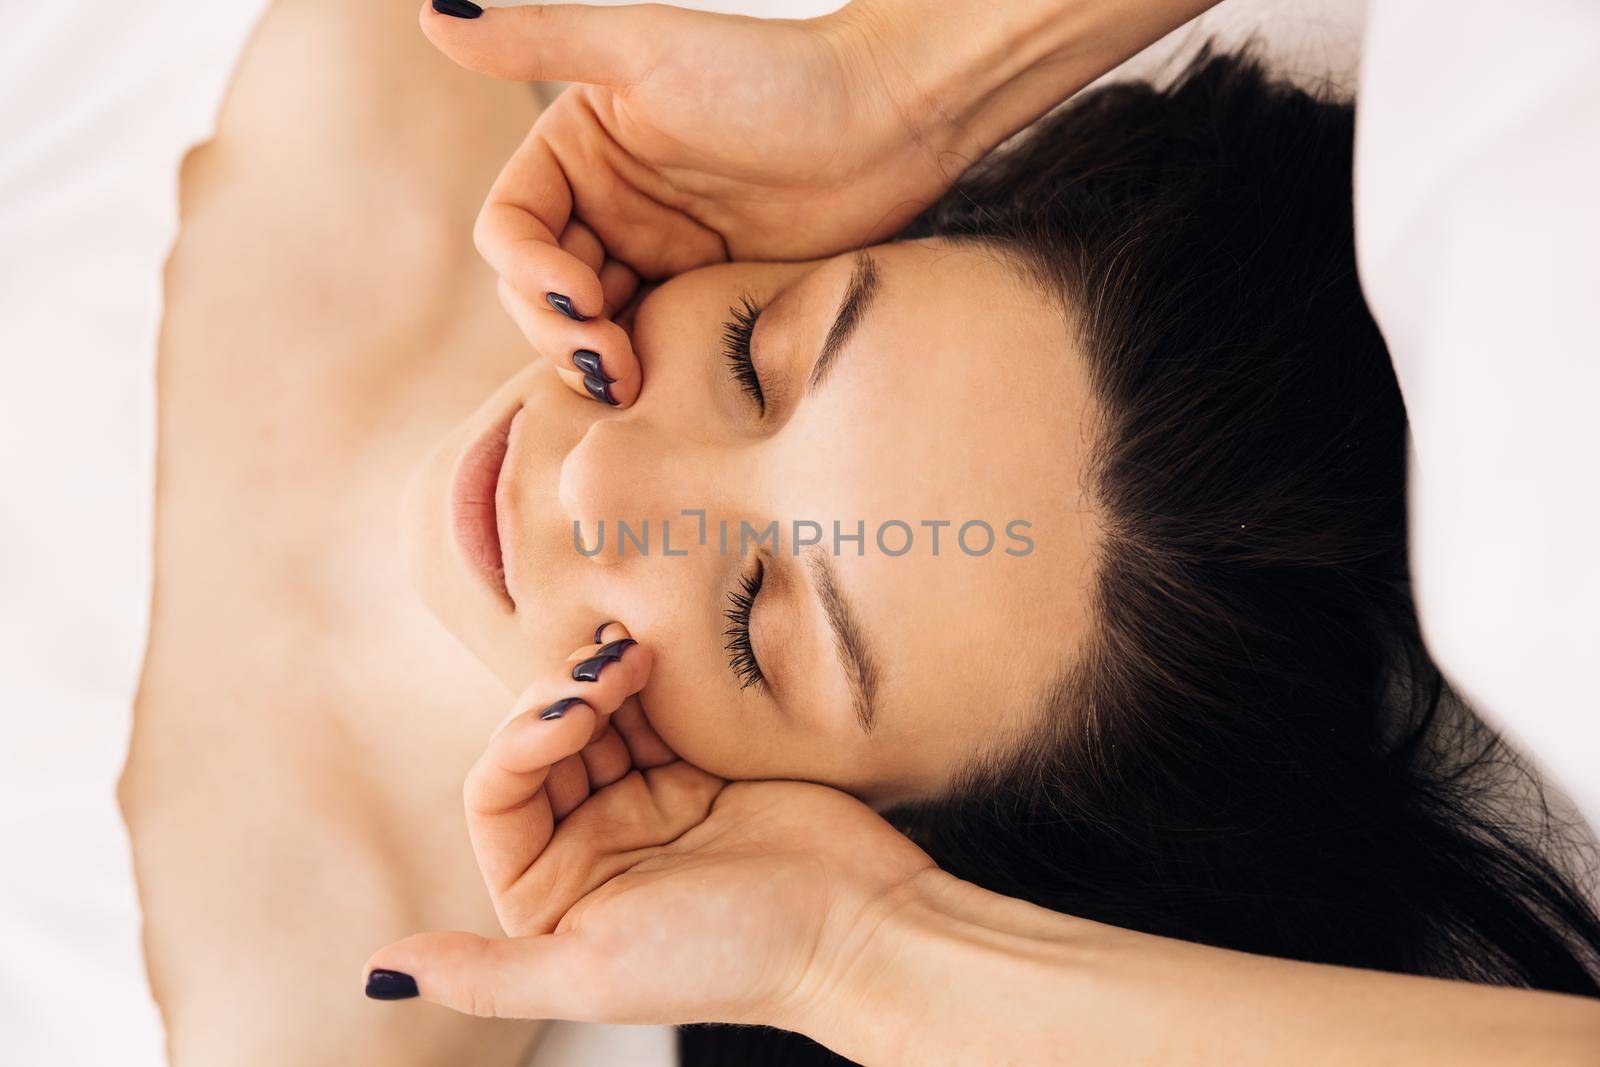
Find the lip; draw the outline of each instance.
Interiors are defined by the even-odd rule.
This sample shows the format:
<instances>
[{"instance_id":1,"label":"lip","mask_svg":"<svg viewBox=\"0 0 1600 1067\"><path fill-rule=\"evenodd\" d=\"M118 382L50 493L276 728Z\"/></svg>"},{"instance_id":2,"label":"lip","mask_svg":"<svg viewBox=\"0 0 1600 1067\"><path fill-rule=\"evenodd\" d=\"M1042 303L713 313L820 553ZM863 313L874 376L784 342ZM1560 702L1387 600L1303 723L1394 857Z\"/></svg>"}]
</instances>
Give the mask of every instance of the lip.
<instances>
[{"instance_id":1,"label":"lip","mask_svg":"<svg viewBox=\"0 0 1600 1067\"><path fill-rule=\"evenodd\" d=\"M512 422L521 409L520 405L488 429L460 456L452 482L451 499L452 524L458 548L466 561L488 589L511 603L505 579L498 510L496 500L508 450Z\"/></svg>"}]
</instances>

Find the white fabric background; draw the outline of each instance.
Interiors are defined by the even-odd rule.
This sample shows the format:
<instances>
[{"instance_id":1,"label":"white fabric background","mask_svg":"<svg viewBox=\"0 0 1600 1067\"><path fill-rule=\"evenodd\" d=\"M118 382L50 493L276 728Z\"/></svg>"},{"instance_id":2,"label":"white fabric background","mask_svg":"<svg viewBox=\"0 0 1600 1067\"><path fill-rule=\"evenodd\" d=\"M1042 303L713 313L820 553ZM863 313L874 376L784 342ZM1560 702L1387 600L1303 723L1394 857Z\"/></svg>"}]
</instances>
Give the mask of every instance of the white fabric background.
<instances>
[{"instance_id":1,"label":"white fabric background","mask_svg":"<svg viewBox=\"0 0 1600 1067\"><path fill-rule=\"evenodd\" d=\"M0 732L0 1060L10 1063L159 1067L164 1054L138 948L138 906L115 794L144 647L149 595L155 353L163 262L175 231L177 170L185 148L208 135L235 59L265 2L179 0L120 6L61 0L8 19L0 50L0 320ZM1600 182L1600 15L1581 0L1514 6L1475 1L1452 6L1448 19L1423 0L1391 0L1371 27L1359 139L1358 192L1363 277L1396 356L1417 433L1416 550L1425 625L1444 666L1495 720L1536 749L1592 817L1600 810L1600 730L1592 687L1599 642L1594 398L1600 395L1600 285L1590 250L1600 245L1592 197ZM1140 73L1214 32L1226 42L1257 34L1274 66L1304 79L1351 87L1364 6L1360 0L1231 0L1131 64ZM670 1061L670 1033L652 1028L557 1029L535 1057L541 1067ZM759 14L806 15L836 6L826 0L728 3L698 5Z\"/></svg>"},{"instance_id":2,"label":"white fabric background","mask_svg":"<svg viewBox=\"0 0 1600 1067\"><path fill-rule=\"evenodd\" d=\"M130 708L144 651L150 585L155 347L159 323L161 268L175 231L177 168L186 146L206 136L235 58L258 12L256 3L80 3L8 5L0 46L0 305L0 585L0 987L0 1061L22 1065L155 1067L164 1061L159 1020L147 990L129 853L114 794L129 737Z\"/></svg>"},{"instance_id":3,"label":"white fabric background","mask_svg":"<svg viewBox=\"0 0 1600 1067\"><path fill-rule=\"evenodd\" d=\"M1360 94L1356 170L1358 250L1364 289L1393 354L1412 425L1412 555L1423 630L1435 658L1474 706L1536 758L1598 830L1600 825L1600 421L1600 7L1591 0L1459 0L1444 19L1430 0L1391 0L1374 4Z\"/></svg>"}]
</instances>

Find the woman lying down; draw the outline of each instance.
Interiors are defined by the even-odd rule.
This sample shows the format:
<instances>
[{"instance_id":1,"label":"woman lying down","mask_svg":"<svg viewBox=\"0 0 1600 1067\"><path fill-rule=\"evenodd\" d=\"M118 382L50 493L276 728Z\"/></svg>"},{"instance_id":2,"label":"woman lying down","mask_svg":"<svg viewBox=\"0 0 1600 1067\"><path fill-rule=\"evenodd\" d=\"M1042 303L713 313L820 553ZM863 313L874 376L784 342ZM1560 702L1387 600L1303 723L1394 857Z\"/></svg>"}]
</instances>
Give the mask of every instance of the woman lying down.
<instances>
[{"instance_id":1,"label":"woman lying down","mask_svg":"<svg viewBox=\"0 0 1600 1067\"><path fill-rule=\"evenodd\" d=\"M1267 79L1247 58L1210 56L1164 87L1130 83L1090 92L984 163L894 241L815 263L727 263L667 280L623 316L646 384L628 397L573 318L573 348L469 396L525 357L462 249L440 269L424 223L383 221L361 181L321 191L316 211L284 195L281 246L221 265L231 227L259 226L261 172L243 163L276 131L253 105L278 92L264 63L246 61L212 161L190 175L163 353L163 518L156 635L126 794L150 925L151 966L177 1062L316 1062L359 1046L369 1061L516 1063L532 1035L524 1026L351 1002L347 982L371 948L423 928L556 936L537 981L565 1017L674 1022L674 990L713 990L724 1022L781 1000L796 1031L826 1001L840 961L821 952L935 871L1084 920L1275 956L1595 995L1600 925L1539 825L1511 820L1491 768L1509 757L1449 695L1420 644L1405 577L1405 415L1383 344L1358 292L1350 235L1351 110ZM314 643L308 666L244 698L201 778L249 782L248 796L172 789L185 723L176 680L215 671L241 693ZM685 1030L683 1062L810 1060L822 1050L774 1030ZM407 961L483 950L472 935L428 935L373 956L370 995L405 998L429 977ZM483 174L446 175L396 149L361 173L437 194L456 226ZM457 154L489 165L526 112L506 95L484 101ZM413 69L422 111L510 87L459 80L442 64ZM403 578L385 546L402 482L408 569L440 632L398 602ZM254 1002L207 979L216 959L260 959ZM452 647L453 637L523 698L496 731L493 689ZM460 776L492 732L466 783L466 816L492 919L454 824ZM277 335L215 344L257 298ZM221 570L243 577L196 617L183 598ZM673 952L662 923L722 946L706 963ZM202 455L240 457L234 493L208 486ZM306 153L391 151L339 140L336 103L325 143L301 131ZM862 886L830 878L832 856L873 857ZM266 656L217 651L223 634L248 630ZM332 238L395 225L383 248ZM409 46L376 44L362 61L381 68ZM297 256L328 263L298 291ZM218 833L238 804L248 834ZM208 546L219 523L249 537ZM206 877L184 857L205 842Z\"/></svg>"}]
</instances>

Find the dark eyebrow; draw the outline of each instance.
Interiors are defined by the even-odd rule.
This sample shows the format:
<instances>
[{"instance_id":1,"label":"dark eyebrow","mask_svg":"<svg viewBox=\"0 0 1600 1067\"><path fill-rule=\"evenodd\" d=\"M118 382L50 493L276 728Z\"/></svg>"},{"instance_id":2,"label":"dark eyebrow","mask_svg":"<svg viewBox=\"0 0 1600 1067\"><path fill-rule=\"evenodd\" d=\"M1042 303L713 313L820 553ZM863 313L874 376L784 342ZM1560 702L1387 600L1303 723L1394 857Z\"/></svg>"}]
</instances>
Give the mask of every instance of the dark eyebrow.
<instances>
[{"instance_id":1,"label":"dark eyebrow","mask_svg":"<svg viewBox=\"0 0 1600 1067\"><path fill-rule=\"evenodd\" d=\"M848 341L859 325L871 303L880 290L880 272L871 255L864 251L856 255L854 267L845 292L812 371L807 386L808 391L815 390L825 378Z\"/></svg>"},{"instance_id":2,"label":"dark eyebrow","mask_svg":"<svg viewBox=\"0 0 1600 1067\"><path fill-rule=\"evenodd\" d=\"M877 710L875 700L878 681L877 662L867 645L859 618L839 587L836 571L828 554L820 549L808 553L809 571L834 637L835 650L850 687L856 716L864 732L870 733L875 723Z\"/></svg>"}]
</instances>

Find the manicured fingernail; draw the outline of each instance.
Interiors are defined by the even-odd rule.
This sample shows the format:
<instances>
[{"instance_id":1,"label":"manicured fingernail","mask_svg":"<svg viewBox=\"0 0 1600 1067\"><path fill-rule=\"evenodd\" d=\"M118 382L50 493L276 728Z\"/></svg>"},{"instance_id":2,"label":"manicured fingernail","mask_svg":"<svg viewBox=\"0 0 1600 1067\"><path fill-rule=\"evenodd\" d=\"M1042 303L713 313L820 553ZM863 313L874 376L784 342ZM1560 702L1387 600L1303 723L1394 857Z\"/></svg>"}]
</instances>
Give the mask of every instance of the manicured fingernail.
<instances>
[{"instance_id":1,"label":"manicured fingernail","mask_svg":"<svg viewBox=\"0 0 1600 1067\"><path fill-rule=\"evenodd\" d=\"M575 681L590 682L596 682L605 668L621 657L617 655L602 655L598 654L575 665L571 672L571 676Z\"/></svg>"},{"instance_id":2,"label":"manicured fingernail","mask_svg":"<svg viewBox=\"0 0 1600 1067\"><path fill-rule=\"evenodd\" d=\"M620 659L627 648L637 644L637 641L631 638L622 638L603 645L594 653L594 658Z\"/></svg>"},{"instance_id":3,"label":"manicured fingernail","mask_svg":"<svg viewBox=\"0 0 1600 1067\"><path fill-rule=\"evenodd\" d=\"M468 0L432 0L433 9L441 14L464 19L474 19L480 16L483 10L479 5Z\"/></svg>"},{"instance_id":4,"label":"manicured fingernail","mask_svg":"<svg viewBox=\"0 0 1600 1067\"><path fill-rule=\"evenodd\" d=\"M613 406L617 406L618 402L612 395L609 388L609 383L586 373L582 383L592 397Z\"/></svg>"},{"instance_id":5,"label":"manicured fingernail","mask_svg":"<svg viewBox=\"0 0 1600 1067\"><path fill-rule=\"evenodd\" d=\"M418 997L419 993L415 978L402 972L374 968L367 976L365 994L369 999L388 1001L409 999ZM441 0L435 0L436 7Z\"/></svg>"},{"instance_id":6,"label":"manicured fingernail","mask_svg":"<svg viewBox=\"0 0 1600 1067\"><path fill-rule=\"evenodd\" d=\"M594 632L593 643L598 644L602 641L604 632L607 627L614 624L616 620L612 620L601 624Z\"/></svg>"},{"instance_id":7,"label":"manicured fingernail","mask_svg":"<svg viewBox=\"0 0 1600 1067\"><path fill-rule=\"evenodd\" d=\"M617 380L605 374L602 368L599 354L591 350L579 349L573 353L571 360L573 364L587 375L600 379L607 384L613 383Z\"/></svg>"},{"instance_id":8,"label":"manicured fingernail","mask_svg":"<svg viewBox=\"0 0 1600 1067\"><path fill-rule=\"evenodd\" d=\"M546 295L546 302L554 309L567 317L576 321L587 321L587 317L577 312L570 299L566 296L558 293L551 292ZM444 3L457 2L457 0L443 0ZM435 0L436 6L442 0Z\"/></svg>"},{"instance_id":9,"label":"manicured fingernail","mask_svg":"<svg viewBox=\"0 0 1600 1067\"><path fill-rule=\"evenodd\" d=\"M548 706L540 712L539 718L546 721L560 719L571 706L582 702L580 698L573 697L558 700Z\"/></svg>"}]
</instances>

